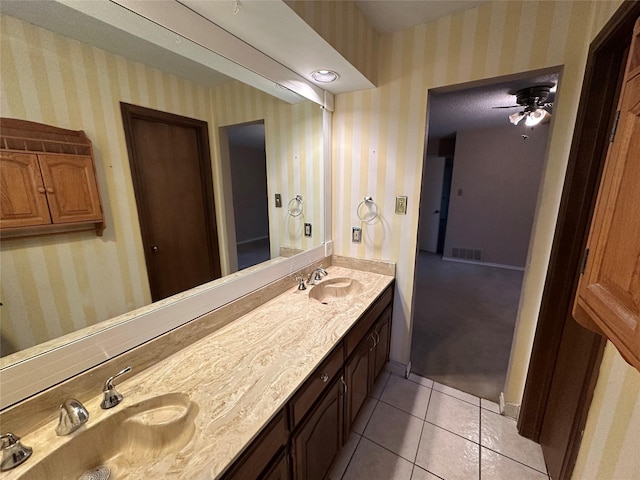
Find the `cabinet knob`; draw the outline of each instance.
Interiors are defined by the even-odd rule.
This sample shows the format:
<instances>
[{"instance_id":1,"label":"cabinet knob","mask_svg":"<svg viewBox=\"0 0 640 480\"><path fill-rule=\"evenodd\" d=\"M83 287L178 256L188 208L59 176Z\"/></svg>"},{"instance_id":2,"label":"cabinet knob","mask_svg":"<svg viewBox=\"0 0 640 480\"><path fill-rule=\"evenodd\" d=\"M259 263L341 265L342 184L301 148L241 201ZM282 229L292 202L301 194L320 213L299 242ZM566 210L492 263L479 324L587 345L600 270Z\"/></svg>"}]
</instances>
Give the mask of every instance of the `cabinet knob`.
<instances>
[{"instance_id":1,"label":"cabinet knob","mask_svg":"<svg viewBox=\"0 0 640 480\"><path fill-rule=\"evenodd\" d=\"M151 249L153 253L157 253L159 250L159 249L157 245L153 245L152 244Z\"/></svg>"},{"instance_id":2,"label":"cabinet knob","mask_svg":"<svg viewBox=\"0 0 640 480\"><path fill-rule=\"evenodd\" d=\"M45 193L46 191L44 187L38 187L37 189L39 193Z\"/></svg>"},{"instance_id":3,"label":"cabinet knob","mask_svg":"<svg viewBox=\"0 0 640 480\"><path fill-rule=\"evenodd\" d=\"M320 378L321 378L322 382L325 383L328 381L329 377L329 376L326 372L322 374Z\"/></svg>"},{"instance_id":4,"label":"cabinet knob","mask_svg":"<svg viewBox=\"0 0 640 480\"><path fill-rule=\"evenodd\" d=\"M46 187L47 194L48 193L54 193L54 189L50 187Z\"/></svg>"}]
</instances>

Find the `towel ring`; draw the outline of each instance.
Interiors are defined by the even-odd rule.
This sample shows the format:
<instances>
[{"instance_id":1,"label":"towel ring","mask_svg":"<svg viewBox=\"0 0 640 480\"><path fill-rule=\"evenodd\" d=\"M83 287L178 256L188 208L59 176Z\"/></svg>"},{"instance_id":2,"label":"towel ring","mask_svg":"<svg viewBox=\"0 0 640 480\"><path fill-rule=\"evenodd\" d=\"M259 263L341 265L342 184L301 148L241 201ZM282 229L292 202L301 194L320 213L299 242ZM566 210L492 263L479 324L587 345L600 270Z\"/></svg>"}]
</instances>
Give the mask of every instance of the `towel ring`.
<instances>
[{"instance_id":1,"label":"towel ring","mask_svg":"<svg viewBox=\"0 0 640 480\"><path fill-rule=\"evenodd\" d=\"M378 215L378 208L376 204L370 196L368 196L357 206L357 215L359 219L363 222L367 223L371 223L377 219ZM364 205L367 211L361 214L361 210Z\"/></svg>"},{"instance_id":2,"label":"towel ring","mask_svg":"<svg viewBox=\"0 0 640 480\"><path fill-rule=\"evenodd\" d=\"M303 211L303 203L301 195L297 195L289 201L288 206L288 211L289 215L293 217L297 217L301 215Z\"/></svg>"}]
</instances>

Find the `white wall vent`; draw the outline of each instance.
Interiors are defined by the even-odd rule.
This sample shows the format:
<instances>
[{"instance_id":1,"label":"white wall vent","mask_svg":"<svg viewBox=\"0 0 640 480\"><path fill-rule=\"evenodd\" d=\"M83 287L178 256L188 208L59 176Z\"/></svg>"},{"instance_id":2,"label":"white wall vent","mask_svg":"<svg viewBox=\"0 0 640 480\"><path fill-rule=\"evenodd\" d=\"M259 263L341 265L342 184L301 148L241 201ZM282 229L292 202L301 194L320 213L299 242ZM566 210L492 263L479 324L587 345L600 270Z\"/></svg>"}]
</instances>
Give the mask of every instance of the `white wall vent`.
<instances>
[{"instance_id":1,"label":"white wall vent","mask_svg":"<svg viewBox=\"0 0 640 480\"><path fill-rule=\"evenodd\" d=\"M468 260L481 261L482 259L482 251L477 249L464 248L456 247L452 247L452 258L456 258Z\"/></svg>"}]
</instances>

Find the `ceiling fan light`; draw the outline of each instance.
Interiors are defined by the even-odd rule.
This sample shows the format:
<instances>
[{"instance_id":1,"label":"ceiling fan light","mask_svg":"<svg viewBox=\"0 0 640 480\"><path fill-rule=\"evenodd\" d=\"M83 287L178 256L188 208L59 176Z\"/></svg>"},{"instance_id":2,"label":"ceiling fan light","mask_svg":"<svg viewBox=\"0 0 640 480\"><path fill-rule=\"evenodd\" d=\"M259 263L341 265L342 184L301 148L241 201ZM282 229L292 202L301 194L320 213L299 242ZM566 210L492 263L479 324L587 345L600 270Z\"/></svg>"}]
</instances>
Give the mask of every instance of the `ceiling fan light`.
<instances>
[{"instance_id":1,"label":"ceiling fan light","mask_svg":"<svg viewBox=\"0 0 640 480\"><path fill-rule=\"evenodd\" d=\"M524 112L519 112L509 115L509 119L512 124L516 125L525 117Z\"/></svg>"},{"instance_id":2,"label":"ceiling fan light","mask_svg":"<svg viewBox=\"0 0 640 480\"><path fill-rule=\"evenodd\" d=\"M543 107L529 113L525 121L525 125L531 127L535 126L539 124L549 116L549 114Z\"/></svg>"}]
</instances>

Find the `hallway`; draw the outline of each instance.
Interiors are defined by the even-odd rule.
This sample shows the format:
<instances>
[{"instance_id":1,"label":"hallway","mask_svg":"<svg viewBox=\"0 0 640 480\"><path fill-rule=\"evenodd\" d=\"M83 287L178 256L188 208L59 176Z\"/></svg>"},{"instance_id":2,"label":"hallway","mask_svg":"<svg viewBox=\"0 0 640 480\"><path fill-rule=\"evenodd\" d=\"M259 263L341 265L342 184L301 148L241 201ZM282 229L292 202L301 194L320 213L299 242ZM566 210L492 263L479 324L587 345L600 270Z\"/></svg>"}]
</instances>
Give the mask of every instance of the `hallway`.
<instances>
[{"instance_id":1,"label":"hallway","mask_svg":"<svg viewBox=\"0 0 640 480\"><path fill-rule=\"evenodd\" d=\"M522 271L442 260L438 255L420 251L417 266L415 304L411 351L412 372L440 383L495 402L499 402L499 396L504 386L515 324L523 275Z\"/></svg>"}]
</instances>

